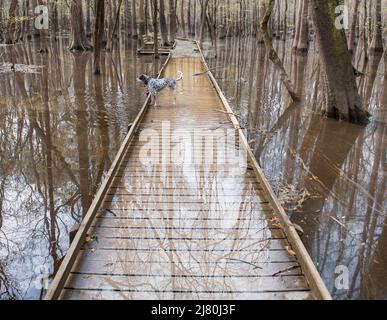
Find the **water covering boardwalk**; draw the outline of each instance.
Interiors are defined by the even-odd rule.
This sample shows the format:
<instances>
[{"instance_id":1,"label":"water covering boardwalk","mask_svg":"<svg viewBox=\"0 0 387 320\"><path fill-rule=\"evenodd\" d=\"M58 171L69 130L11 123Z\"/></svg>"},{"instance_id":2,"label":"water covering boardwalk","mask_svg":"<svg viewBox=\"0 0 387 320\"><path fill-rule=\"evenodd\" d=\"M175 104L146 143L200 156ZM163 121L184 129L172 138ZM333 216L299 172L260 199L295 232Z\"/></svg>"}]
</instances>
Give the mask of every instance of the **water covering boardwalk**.
<instances>
[{"instance_id":1,"label":"water covering boardwalk","mask_svg":"<svg viewBox=\"0 0 387 320\"><path fill-rule=\"evenodd\" d=\"M143 115L137 119L122 150L122 156L115 161L109 182L102 187L106 192L98 193L88 216L89 224L84 224L73 243L66 258L47 295L48 299L297 299L329 299L329 295L295 231L279 206L243 139L238 139L238 125L210 72L195 77L191 75L205 71L207 67L195 43L180 40L164 71L164 75L175 76L180 69L186 77L179 85L176 105L167 89L160 95L158 108L144 106ZM225 145L232 146L230 154L227 148L221 149ZM228 158L235 159L232 165Z\"/></svg>"}]
</instances>

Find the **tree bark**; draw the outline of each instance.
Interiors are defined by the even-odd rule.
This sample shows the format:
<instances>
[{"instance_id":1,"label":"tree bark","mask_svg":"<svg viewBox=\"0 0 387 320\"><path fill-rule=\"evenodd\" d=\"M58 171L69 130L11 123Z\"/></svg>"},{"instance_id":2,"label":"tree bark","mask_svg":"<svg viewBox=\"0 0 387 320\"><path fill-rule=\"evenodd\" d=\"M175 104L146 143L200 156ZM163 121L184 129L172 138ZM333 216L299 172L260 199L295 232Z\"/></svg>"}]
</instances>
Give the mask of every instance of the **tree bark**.
<instances>
[{"instance_id":1,"label":"tree bark","mask_svg":"<svg viewBox=\"0 0 387 320\"><path fill-rule=\"evenodd\" d=\"M6 38L5 43L8 44L13 44L15 41L14 37L16 24L16 15L18 7L18 1L16 0L12 0L10 5L9 12L9 16L7 26Z\"/></svg>"},{"instance_id":2,"label":"tree bark","mask_svg":"<svg viewBox=\"0 0 387 320\"><path fill-rule=\"evenodd\" d=\"M312 7L312 15L317 38L318 45L321 64L326 75L328 95L327 108L326 112L329 117L361 124L367 123L369 115L367 111L363 108L358 91L350 55L348 49L344 31L336 29L335 24L336 15L335 12L336 0L310 0Z\"/></svg>"},{"instance_id":3,"label":"tree bark","mask_svg":"<svg viewBox=\"0 0 387 320\"><path fill-rule=\"evenodd\" d=\"M165 9L164 0L160 0L160 5L159 12L160 18L159 16L160 23L160 27L162 42L162 46L168 46L169 44L168 36L168 32L165 15Z\"/></svg>"},{"instance_id":4,"label":"tree bark","mask_svg":"<svg viewBox=\"0 0 387 320\"><path fill-rule=\"evenodd\" d=\"M383 26L382 25L382 19L381 8L382 8L381 4L381 0L374 0L374 6L375 4L374 12L372 36L372 40L371 41L369 51L370 49L369 55L371 55L377 52L379 53L383 53L383 47L382 30Z\"/></svg>"},{"instance_id":5,"label":"tree bark","mask_svg":"<svg viewBox=\"0 0 387 320\"><path fill-rule=\"evenodd\" d=\"M200 22L201 24L200 26L199 41L200 46L202 46L204 37L206 21L207 9L209 0L203 0L201 7L201 18Z\"/></svg>"},{"instance_id":6,"label":"tree bark","mask_svg":"<svg viewBox=\"0 0 387 320\"><path fill-rule=\"evenodd\" d=\"M154 57L155 59L159 59L158 42L158 22L157 18L158 8L158 0L157 0L155 1L154 2L153 15L153 19L154 37Z\"/></svg>"},{"instance_id":7,"label":"tree bark","mask_svg":"<svg viewBox=\"0 0 387 320\"><path fill-rule=\"evenodd\" d=\"M104 28L104 15L105 7L104 0L95 0L96 13L94 31L94 62L93 66L94 70L94 74L98 74L97 75L101 73L100 60L100 53L102 45L103 40Z\"/></svg>"},{"instance_id":8,"label":"tree bark","mask_svg":"<svg viewBox=\"0 0 387 320\"><path fill-rule=\"evenodd\" d=\"M293 86L289 78L281 60L273 47L270 36L268 28L268 24L273 11L274 6L275 4L275 0L270 0L268 7L261 23L261 29L265 46L268 52L269 57L279 71L280 73L281 80L286 88L293 101L297 102L300 100L293 88Z\"/></svg>"},{"instance_id":9,"label":"tree bark","mask_svg":"<svg viewBox=\"0 0 387 320\"><path fill-rule=\"evenodd\" d=\"M360 0L355 0L355 4L353 14L349 32L349 41L348 39L349 47L349 51L352 55L353 54L355 47L355 40L356 30L356 26L358 22L358 13L360 2Z\"/></svg>"},{"instance_id":10,"label":"tree bark","mask_svg":"<svg viewBox=\"0 0 387 320\"><path fill-rule=\"evenodd\" d=\"M169 39L171 46L174 42L176 37L176 13L175 0L169 0L169 31L170 35Z\"/></svg>"},{"instance_id":11,"label":"tree bark","mask_svg":"<svg viewBox=\"0 0 387 320\"><path fill-rule=\"evenodd\" d=\"M137 17L136 10L136 0L132 0L132 37L136 39L138 38L137 21L136 15Z\"/></svg>"},{"instance_id":12,"label":"tree bark","mask_svg":"<svg viewBox=\"0 0 387 320\"><path fill-rule=\"evenodd\" d=\"M80 51L89 50L91 47L87 39L85 31L83 18L82 1L80 0L72 0L70 9L71 11L71 33L70 50L75 51Z\"/></svg>"}]
</instances>

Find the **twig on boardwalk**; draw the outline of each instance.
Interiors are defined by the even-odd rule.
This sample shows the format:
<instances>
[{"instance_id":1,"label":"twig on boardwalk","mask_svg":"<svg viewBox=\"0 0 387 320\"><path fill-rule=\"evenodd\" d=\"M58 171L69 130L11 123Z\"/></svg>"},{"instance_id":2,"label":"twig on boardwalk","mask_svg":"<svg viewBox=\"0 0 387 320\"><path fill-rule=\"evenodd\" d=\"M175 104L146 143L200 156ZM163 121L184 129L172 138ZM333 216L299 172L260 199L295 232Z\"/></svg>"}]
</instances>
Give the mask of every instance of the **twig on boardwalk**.
<instances>
[{"instance_id":1,"label":"twig on boardwalk","mask_svg":"<svg viewBox=\"0 0 387 320\"><path fill-rule=\"evenodd\" d=\"M294 270L295 269L299 268L299 266L293 266L286 268L282 270L280 270L276 272L273 274L271 275L274 277L282 274L283 273Z\"/></svg>"},{"instance_id":2,"label":"twig on boardwalk","mask_svg":"<svg viewBox=\"0 0 387 320\"><path fill-rule=\"evenodd\" d=\"M193 76L198 76L203 75L211 71L218 69L225 68L223 67L216 67L208 69L206 71L198 73L193 74Z\"/></svg>"},{"instance_id":3,"label":"twig on boardwalk","mask_svg":"<svg viewBox=\"0 0 387 320\"><path fill-rule=\"evenodd\" d=\"M110 213L116 217L117 216L112 210L108 209L105 210Z\"/></svg>"},{"instance_id":4,"label":"twig on boardwalk","mask_svg":"<svg viewBox=\"0 0 387 320\"><path fill-rule=\"evenodd\" d=\"M263 269L263 268L252 263L242 260L234 258L225 258L228 260L236 261L240 262L245 263L254 267L254 269Z\"/></svg>"}]
</instances>

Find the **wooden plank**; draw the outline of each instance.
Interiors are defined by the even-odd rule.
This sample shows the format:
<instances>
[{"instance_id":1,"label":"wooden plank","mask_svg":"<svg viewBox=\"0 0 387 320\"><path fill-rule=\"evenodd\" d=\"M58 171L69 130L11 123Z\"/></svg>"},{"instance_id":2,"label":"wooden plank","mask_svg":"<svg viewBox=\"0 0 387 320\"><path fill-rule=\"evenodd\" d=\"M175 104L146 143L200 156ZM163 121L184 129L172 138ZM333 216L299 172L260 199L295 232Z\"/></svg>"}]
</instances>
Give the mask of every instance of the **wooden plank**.
<instances>
[{"instance_id":1,"label":"wooden plank","mask_svg":"<svg viewBox=\"0 0 387 320\"><path fill-rule=\"evenodd\" d=\"M156 261L157 263L161 261L171 261L169 254L174 253L174 260L189 261L199 261L195 258L207 258L203 261L244 261L253 263L260 266L265 263L280 263L295 262L297 261L295 257L290 255L285 249L271 250L266 248L261 251L254 250L253 252L249 251L230 251L226 252L222 251L214 251L208 250L196 251L182 250L170 252L162 249L161 248L157 249L149 248L145 250L141 250L141 248L136 248L132 250L93 250L93 247L86 247L82 249L82 257L86 260L101 260L109 262L117 260L124 261Z\"/></svg>"},{"instance_id":2,"label":"wooden plank","mask_svg":"<svg viewBox=\"0 0 387 320\"><path fill-rule=\"evenodd\" d=\"M75 237L66 255L45 296L45 300L54 300L59 298L60 294L78 254L80 249L83 244L87 231L90 227L98 211L113 180L127 149L132 141L135 133L147 109L149 102L149 98L148 96L143 106L130 129L121 146L111 166L88 211L85 216ZM170 55L160 70L158 77L161 75L170 59Z\"/></svg>"},{"instance_id":3,"label":"wooden plank","mask_svg":"<svg viewBox=\"0 0 387 320\"><path fill-rule=\"evenodd\" d=\"M77 275L71 274L65 289L105 290L127 292L138 292L136 291L151 292L198 292L216 293L229 292L248 292L252 293L294 291L305 290L306 282L304 276L268 277L245 277L242 275L238 277L213 276L210 283L204 277L191 275L185 276L176 276L172 278L170 274L161 276L151 275L145 278L140 276L117 276L93 275L80 277Z\"/></svg>"},{"instance_id":4,"label":"wooden plank","mask_svg":"<svg viewBox=\"0 0 387 320\"><path fill-rule=\"evenodd\" d=\"M107 237L113 235L118 238L121 237L126 237L130 231L131 237L147 238L152 237L156 234L161 238L169 238L178 239L182 238L187 239L198 239L207 238L220 240L223 238L262 239L270 238L275 239L283 239L286 237L281 229L269 228L263 227L259 228L243 228L238 225L233 227L200 227L196 226L188 227L182 227L165 224L163 225L150 223L145 226L137 226L127 225L114 227L98 226L94 227L92 235L99 237Z\"/></svg>"},{"instance_id":5,"label":"wooden plank","mask_svg":"<svg viewBox=\"0 0 387 320\"><path fill-rule=\"evenodd\" d=\"M222 253L226 254L235 251L253 254L262 250L280 250L290 245L286 239L281 239L269 238L265 236L257 236L253 238L249 237L233 237L225 239L221 237L200 237L196 238L192 237L160 237L155 231L155 235L147 237L143 236L130 236L109 238L105 237L98 237L98 241L86 244L86 248L96 251L101 250L111 250L132 251L157 252L161 249L167 252L189 252L202 254L203 252Z\"/></svg>"},{"instance_id":6,"label":"wooden plank","mask_svg":"<svg viewBox=\"0 0 387 320\"><path fill-rule=\"evenodd\" d=\"M187 275L187 269L192 276L203 276L203 278L223 274L229 277L237 277L242 275L260 277L271 277L298 276L302 276L301 268L297 262L263 263L255 266L246 262L232 261L227 260L203 263L197 263L190 261L185 262L179 261L154 261L152 264L147 261L128 261L114 260L110 261L98 260L86 260L73 269L72 274L79 274L80 276L89 275L124 276L139 276L144 278L149 275L153 274L158 276L170 274L173 268L175 275Z\"/></svg>"},{"instance_id":7,"label":"wooden plank","mask_svg":"<svg viewBox=\"0 0 387 320\"><path fill-rule=\"evenodd\" d=\"M173 300L171 299L180 300L191 300L194 298L198 300L279 300L311 300L313 297L310 291L273 292L273 293L266 292L254 293L235 293L231 294L225 293L212 294L196 292L180 293L175 293L139 292L133 292L129 293L112 291L88 290L70 290L66 289L63 293L63 299L84 300Z\"/></svg>"},{"instance_id":8,"label":"wooden plank","mask_svg":"<svg viewBox=\"0 0 387 320\"><path fill-rule=\"evenodd\" d=\"M296 252L302 268L305 273L312 290L316 295L317 299L331 300L332 298L323 281L299 236L297 232L273 191L263 172L256 160L254 155L251 150L246 138L240 128L239 122L234 115L233 111L211 71L208 71L208 75L220 99L221 99L231 121L236 129L238 129L240 133L240 139L244 145L248 153L249 160L252 164L258 178L266 192L268 198L279 218L286 234L293 248ZM206 70L210 69L204 57L201 47L197 41L196 43Z\"/></svg>"}]
</instances>

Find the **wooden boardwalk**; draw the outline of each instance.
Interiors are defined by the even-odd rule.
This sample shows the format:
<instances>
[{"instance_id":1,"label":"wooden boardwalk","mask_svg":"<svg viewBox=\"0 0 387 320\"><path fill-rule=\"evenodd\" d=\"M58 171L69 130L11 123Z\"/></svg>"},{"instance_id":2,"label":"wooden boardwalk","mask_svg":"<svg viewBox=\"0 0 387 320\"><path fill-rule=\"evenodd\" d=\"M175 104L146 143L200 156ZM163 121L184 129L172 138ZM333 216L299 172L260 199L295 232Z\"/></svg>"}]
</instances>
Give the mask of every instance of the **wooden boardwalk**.
<instances>
[{"instance_id":1,"label":"wooden boardwalk","mask_svg":"<svg viewBox=\"0 0 387 320\"><path fill-rule=\"evenodd\" d=\"M329 295L294 229L273 195L257 164L243 139L236 139L233 147L246 152L247 163L235 172L230 169L231 165L220 156L218 144L194 138L196 132L226 140L238 125L210 72L193 78L193 74L205 71L207 67L194 43L180 41L164 71L165 75L175 76L180 69L186 77L179 84L176 107L169 92L165 91L159 97L159 107L144 107L127 138L102 189L97 196L45 299L330 299Z\"/></svg>"}]
</instances>

